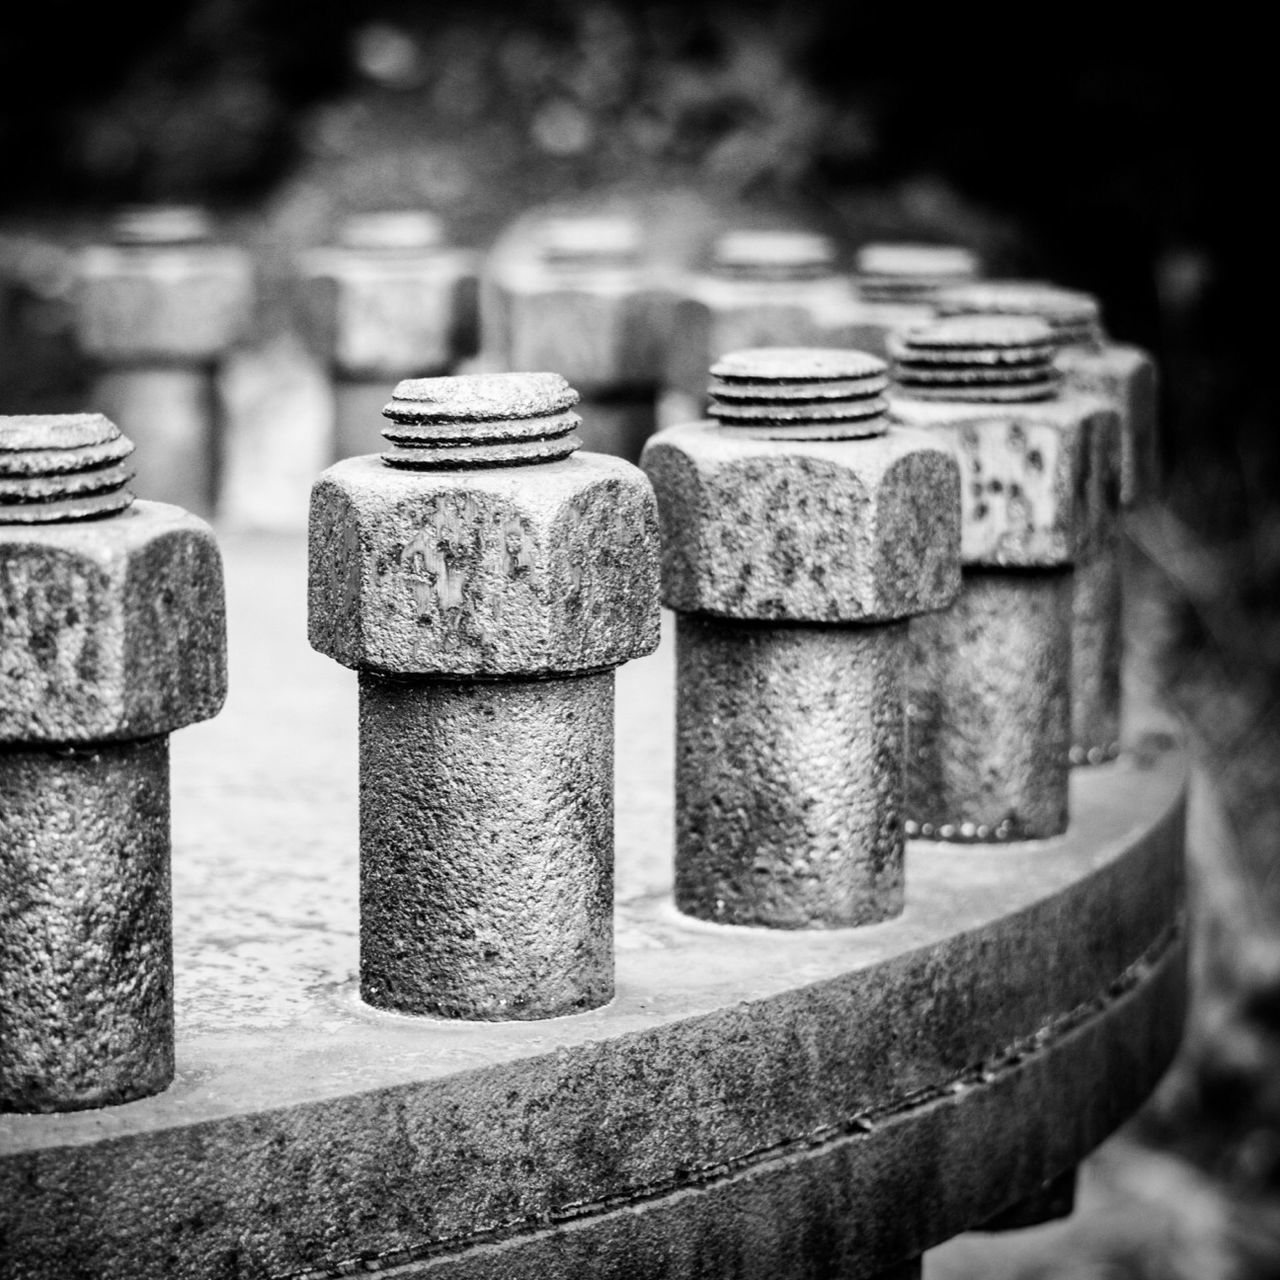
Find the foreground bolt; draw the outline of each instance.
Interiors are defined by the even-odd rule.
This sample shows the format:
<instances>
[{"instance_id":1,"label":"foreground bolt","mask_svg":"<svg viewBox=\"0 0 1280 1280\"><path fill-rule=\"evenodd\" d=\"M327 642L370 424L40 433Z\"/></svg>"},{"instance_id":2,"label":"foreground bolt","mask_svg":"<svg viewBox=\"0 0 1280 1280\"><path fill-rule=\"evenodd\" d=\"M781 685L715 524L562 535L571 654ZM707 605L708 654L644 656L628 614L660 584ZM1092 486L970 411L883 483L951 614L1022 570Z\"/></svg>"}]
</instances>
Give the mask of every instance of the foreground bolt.
<instances>
[{"instance_id":1,"label":"foreground bolt","mask_svg":"<svg viewBox=\"0 0 1280 1280\"><path fill-rule=\"evenodd\" d=\"M906 243L876 243L864 245L856 255L855 298L840 330L843 343L887 357L890 337L932 319L934 298L942 288L981 276L981 265L975 254L962 246Z\"/></svg>"},{"instance_id":2,"label":"foreground bolt","mask_svg":"<svg viewBox=\"0 0 1280 1280\"><path fill-rule=\"evenodd\" d=\"M644 475L620 459L575 452L576 396L561 376L542 372L403 381L388 407L387 452L340 462L319 477L312 495L309 627L313 647L360 673L361 849L361 992L367 1002L387 1009L473 1019L540 1019L598 1006L612 996L613 667L657 647L657 511Z\"/></svg>"},{"instance_id":3,"label":"foreground bolt","mask_svg":"<svg viewBox=\"0 0 1280 1280\"><path fill-rule=\"evenodd\" d=\"M135 487L144 497L174 502L204 515L213 509L219 442L215 366L247 325L254 300L251 259L239 248L211 243L212 227L208 216L197 208L161 207L126 210L113 221L111 243L92 246L83 254L77 299L76 324L79 347L99 368L92 401L120 423L139 447Z\"/></svg>"},{"instance_id":4,"label":"foreground bolt","mask_svg":"<svg viewBox=\"0 0 1280 1280\"><path fill-rule=\"evenodd\" d=\"M344 458L380 448L378 426L389 380L444 373L474 350L477 270L474 255L446 245L440 220L426 211L367 212L348 218L340 229L338 246L311 251L300 264L308 285L309 313L323 357L333 369L335 405L334 457Z\"/></svg>"},{"instance_id":5,"label":"foreground bolt","mask_svg":"<svg viewBox=\"0 0 1280 1280\"><path fill-rule=\"evenodd\" d=\"M688 277L680 287L666 365L666 380L659 420L663 426L702 418L706 407L706 370L726 353L755 348L845 345L837 330L853 299L847 280L837 271L835 246L828 237L800 229L729 230L716 241L708 270Z\"/></svg>"},{"instance_id":6,"label":"foreground bolt","mask_svg":"<svg viewBox=\"0 0 1280 1280\"><path fill-rule=\"evenodd\" d=\"M1106 344L1102 338L1099 304L1091 295L1030 282L1000 281L943 292L936 301L941 315L977 313L1031 316L1048 323L1060 348L1056 363L1068 386L1108 401L1118 414L1120 431L1119 496L1122 503L1140 493L1150 496L1155 455L1154 368L1148 356L1137 349ZM1072 729L1070 757L1073 764L1101 764L1119 753L1122 703L1123 616L1120 529L1116 524L1113 537L1100 543L1076 563L1072 631Z\"/></svg>"},{"instance_id":7,"label":"foreground bolt","mask_svg":"<svg viewBox=\"0 0 1280 1280\"><path fill-rule=\"evenodd\" d=\"M557 369L581 394L583 447L635 461L653 428L658 374L656 300L643 268L641 228L632 218L617 215L579 214L548 217L527 237L516 237L494 253L488 269L481 310L483 360L493 367L518 370Z\"/></svg>"},{"instance_id":8,"label":"foreground bolt","mask_svg":"<svg viewBox=\"0 0 1280 1280\"><path fill-rule=\"evenodd\" d=\"M1060 834L1067 827L1073 565L1111 543L1115 525L1114 481L1118 426L1114 412L1099 400L1062 390L1053 363L1057 344L1048 326L1038 320L974 316L938 321L895 339L897 389L890 402L893 421L930 430L955 448L962 468L964 586L953 609L915 623L909 705L911 744L907 809L909 834L956 840L1019 840Z\"/></svg>"},{"instance_id":9,"label":"foreground bolt","mask_svg":"<svg viewBox=\"0 0 1280 1280\"><path fill-rule=\"evenodd\" d=\"M0 719L0 1111L63 1111L120 1103L161 1091L173 1077L173 1031L168 754L169 731L216 714L226 693L222 565L207 525L173 506L133 500L124 488L131 445L105 417L86 415L0 418L0 654L4 667Z\"/></svg>"},{"instance_id":10,"label":"foreground bolt","mask_svg":"<svg viewBox=\"0 0 1280 1280\"><path fill-rule=\"evenodd\" d=\"M712 421L676 426L654 436L642 459L658 494L663 536L663 600L677 612L676 902L683 912L717 921L788 928L860 925L896 915L903 906L904 686L909 617L948 605L959 587L959 472L948 448L920 433L887 428L884 362L862 353L803 349L766 349L730 354L712 367Z\"/></svg>"}]
</instances>

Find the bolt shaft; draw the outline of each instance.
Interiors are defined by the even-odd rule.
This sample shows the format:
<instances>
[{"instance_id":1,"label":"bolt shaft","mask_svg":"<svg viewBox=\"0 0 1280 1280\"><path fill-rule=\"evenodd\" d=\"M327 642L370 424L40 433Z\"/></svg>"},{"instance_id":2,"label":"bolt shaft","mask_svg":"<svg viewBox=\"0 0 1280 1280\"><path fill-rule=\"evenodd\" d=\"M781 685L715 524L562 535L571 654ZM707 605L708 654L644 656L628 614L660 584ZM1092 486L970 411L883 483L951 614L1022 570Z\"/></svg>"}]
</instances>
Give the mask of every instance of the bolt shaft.
<instances>
[{"instance_id":1,"label":"bolt shaft","mask_svg":"<svg viewBox=\"0 0 1280 1280\"><path fill-rule=\"evenodd\" d=\"M469 683L360 677L361 856L361 994L368 1003L402 1012L471 1019L530 1019L556 1016L599 1006L612 998L613 774L614 674L610 671L573 678Z\"/></svg>"},{"instance_id":2,"label":"bolt shaft","mask_svg":"<svg viewBox=\"0 0 1280 1280\"><path fill-rule=\"evenodd\" d=\"M144 740L59 749L0 748L0 1002L5 1029L0 1038L0 1111L68 1111L125 1102L162 1091L174 1077L169 814L168 738L162 736Z\"/></svg>"},{"instance_id":3,"label":"bolt shaft","mask_svg":"<svg viewBox=\"0 0 1280 1280\"><path fill-rule=\"evenodd\" d=\"M896 916L903 907L902 795L905 751L904 691L907 622L875 626L775 625L679 613L677 622L676 905L688 914L727 923L796 928L858 925Z\"/></svg>"}]
</instances>

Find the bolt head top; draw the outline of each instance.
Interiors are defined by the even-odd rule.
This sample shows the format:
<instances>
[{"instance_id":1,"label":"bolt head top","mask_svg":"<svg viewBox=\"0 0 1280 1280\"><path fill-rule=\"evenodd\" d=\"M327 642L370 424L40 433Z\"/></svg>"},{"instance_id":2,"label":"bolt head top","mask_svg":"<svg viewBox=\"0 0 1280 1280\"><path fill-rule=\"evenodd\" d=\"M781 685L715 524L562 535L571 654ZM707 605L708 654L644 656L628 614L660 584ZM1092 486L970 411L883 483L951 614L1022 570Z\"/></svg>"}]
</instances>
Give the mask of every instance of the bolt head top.
<instances>
[{"instance_id":1,"label":"bolt head top","mask_svg":"<svg viewBox=\"0 0 1280 1280\"><path fill-rule=\"evenodd\" d=\"M965 247L954 245L900 242L877 242L864 245L857 252L855 262L857 273L872 276L925 277L932 280L946 278L962 279L973 278L979 274L981 266L977 256Z\"/></svg>"},{"instance_id":2,"label":"bolt head top","mask_svg":"<svg viewBox=\"0 0 1280 1280\"><path fill-rule=\"evenodd\" d=\"M384 210L350 215L342 222L338 235L338 242L342 247L356 250L417 251L437 247L444 242L444 229L441 220L434 214L424 210Z\"/></svg>"},{"instance_id":3,"label":"bolt head top","mask_svg":"<svg viewBox=\"0 0 1280 1280\"><path fill-rule=\"evenodd\" d=\"M713 266L717 272L729 275L765 279L804 279L831 274L835 268L835 248L829 237L817 233L794 229L733 230L725 233L716 242L713 252Z\"/></svg>"},{"instance_id":4,"label":"bolt head top","mask_svg":"<svg viewBox=\"0 0 1280 1280\"><path fill-rule=\"evenodd\" d=\"M1033 281L1017 280L1001 280L976 283L941 290L933 300L937 313L943 317L970 314L1018 316L1037 318L1047 323L1060 345L1093 344L1101 339L1101 309L1097 298L1087 293Z\"/></svg>"},{"instance_id":5,"label":"bolt head top","mask_svg":"<svg viewBox=\"0 0 1280 1280\"><path fill-rule=\"evenodd\" d=\"M165 205L122 207L109 224L112 241L120 245L176 245L200 243L210 240L213 234L213 222L207 211L197 206Z\"/></svg>"}]
</instances>

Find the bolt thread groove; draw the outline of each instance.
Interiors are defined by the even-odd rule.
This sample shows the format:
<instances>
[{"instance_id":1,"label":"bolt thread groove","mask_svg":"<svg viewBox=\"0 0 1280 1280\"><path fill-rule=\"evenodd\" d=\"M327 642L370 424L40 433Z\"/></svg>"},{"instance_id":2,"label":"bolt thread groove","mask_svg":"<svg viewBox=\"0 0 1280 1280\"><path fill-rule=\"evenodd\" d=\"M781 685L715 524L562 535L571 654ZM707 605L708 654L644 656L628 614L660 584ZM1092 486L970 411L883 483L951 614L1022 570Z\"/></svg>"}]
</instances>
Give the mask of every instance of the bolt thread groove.
<instances>
[{"instance_id":1,"label":"bolt thread groove","mask_svg":"<svg viewBox=\"0 0 1280 1280\"><path fill-rule=\"evenodd\" d=\"M549 373L501 373L403 380L396 386L392 399L383 412L390 422L381 432L392 447L380 456L388 466L412 469L438 469L532 464L566 458L581 446L575 431L582 420L571 410L579 396L560 375Z\"/></svg>"},{"instance_id":2,"label":"bolt thread groove","mask_svg":"<svg viewBox=\"0 0 1280 1280\"><path fill-rule=\"evenodd\" d=\"M987 402L1023 402L1053 398L1061 381L1053 362L1059 345L1050 327L1039 319L980 315L966 315L943 319L890 338L896 383L904 394L917 399Z\"/></svg>"},{"instance_id":3,"label":"bolt thread groove","mask_svg":"<svg viewBox=\"0 0 1280 1280\"><path fill-rule=\"evenodd\" d=\"M799 281L826 278L834 273L835 248L827 236L809 232L775 229L751 231L744 230L728 232L719 238L713 251L712 270L717 275L737 279L759 281Z\"/></svg>"},{"instance_id":4,"label":"bolt thread groove","mask_svg":"<svg viewBox=\"0 0 1280 1280\"><path fill-rule=\"evenodd\" d=\"M1029 317L1041 320L1049 326L1059 346L1098 346L1103 340L1100 305L1097 299L1088 293L1025 281L999 281L949 288L939 292L934 303L938 315L943 317L977 314Z\"/></svg>"},{"instance_id":5,"label":"bolt thread groove","mask_svg":"<svg viewBox=\"0 0 1280 1280\"><path fill-rule=\"evenodd\" d=\"M866 301L910 304L930 302L940 290L978 277L980 265L975 255L961 246L899 243L874 243L863 246L855 259L859 294Z\"/></svg>"},{"instance_id":6,"label":"bolt thread groove","mask_svg":"<svg viewBox=\"0 0 1280 1280\"><path fill-rule=\"evenodd\" d=\"M134 499L125 486L133 473L124 463L135 447L104 415L88 414L0 416L0 523L38 524L97 518L123 511Z\"/></svg>"},{"instance_id":7,"label":"bolt thread groove","mask_svg":"<svg viewBox=\"0 0 1280 1280\"><path fill-rule=\"evenodd\" d=\"M728 354L711 367L709 415L723 425L772 438L828 440L857 438L881 434L887 429L885 392L888 386L887 365L876 357L862 352L808 348L760 348Z\"/></svg>"}]
</instances>

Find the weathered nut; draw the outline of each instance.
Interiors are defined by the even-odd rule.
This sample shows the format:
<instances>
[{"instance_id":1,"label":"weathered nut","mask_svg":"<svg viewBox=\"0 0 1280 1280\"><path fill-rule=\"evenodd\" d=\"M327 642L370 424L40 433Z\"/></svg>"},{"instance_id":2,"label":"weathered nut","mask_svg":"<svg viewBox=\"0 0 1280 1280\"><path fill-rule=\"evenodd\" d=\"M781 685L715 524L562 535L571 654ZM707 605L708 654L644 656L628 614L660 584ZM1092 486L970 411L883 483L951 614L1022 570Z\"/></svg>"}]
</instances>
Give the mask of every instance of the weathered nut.
<instances>
[{"instance_id":1,"label":"weathered nut","mask_svg":"<svg viewBox=\"0 0 1280 1280\"><path fill-rule=\"evenodd\" d=\"M836 269L834 246L827 237L799 230L773 229L728 232L717 241L708 270L688 276L680 286L666 366L666 385L703 397L708 367L729 352L767 347L801 347L832 343L852 299L850 284Z\"/></svg>"},{"instance_id":2,"label":"weathered nut","mask_svg":"<svg viewBox=\"0 0 1280 1280\"><path fill-rule=\"evenodd\" d=\"M630 217L596 215L564 216L546 219L529 234L514 237L495 252L489 262L481 305L482 347L501 367L517 370L555 369L585 395L651 391L658 378L657 296L643 268L640 228Z\"/></svg>"},{"instance_id":3,"label":"weathered nut","mask_svg":"<svg viewBox=\"0 0 1280 1280\"><path fill-rule=\"evenodd\" d=\"M354 216L341 228L339 245L315 250L303 256L300 267L307 283L308 313L321 354L345 378L383 379L443 371L473 348L478 266L475 254L445 245L440 222L427 213L390 211Z\"/></svg>"},{"instance_id":4,"label":"weathered nut","mask_svg":"<svg viewBox=\"0 0 1280 1280\"><path fill-rule=\"evenodd\" d=\"M254 299L253 267L249 255L237 247L202 242L208 224L185 216L199 211L157 209L126 214L117 228L116 243L89 246L82 255L75 309L76 336L83 353L103 363L211 363L239 338L250 318Z\"/></svg>"},{"instance_id":5,"label":"weathered nut","mask_svg":"<svg viewBox=\"0 0 1280 1280\"><path fill-rule=\"evenodd\" d=\"M893 342L898 387L890 399L890 418L901 425L927 429L953 447L962 469L962 558L965 564L1040 566L1071 563L1106 545L1114 535L1118 495L1116 414L1104 401L1071 393L1059 395L1052 365L1055 349L1049 329L1040 321L998 317L962 316L906 333Z\"/></svg>"},{"instance_id":6,"label":"weathered nut","mask_svg":"<svg viewBox=\"0 0 1280 1280\"><path fill-rule=\"evenodd\" d=\"M0 652L6 696L0 702L0 743L73 743L138 738L159 734L215 715L226 693L225 628L221 559L211 530L202 520L168 504L134 501L128 509L107 519L27 525L0 523Z\"/></svg>"},{"instance_id":7,"label":"weathered nut","mask_svg":"<svg viewBox=\"0 0 1280 1280\"><path fill-rule=\"evenodd\" d=\"M855 442L747 438L742 429L703 421L672 428L656 435L645 448L643 463L661 497L663 602L677 610L748 619L832 622L884 622L947 606L959 587L959 472L949 449L923 433L891 429L885 435Z\"/></svg>"},{"instance_id":8,"label":"weathered nut","mask_svg":"<svg viewBox=\"0 0 1280 1280\"><path fill-rule=\"evenodd\" d=\"M377 456L348 459L327 470L314 485L311 507L310 638L313 647L351 668L390 674L501 676L568 673L612 666L652 651L658 643L656 554L658 527L653 491L634 466L602 455L582 454L537 465L536 476L524 467L434 470L390 466Z\"/></svg>"}]
</instances>

